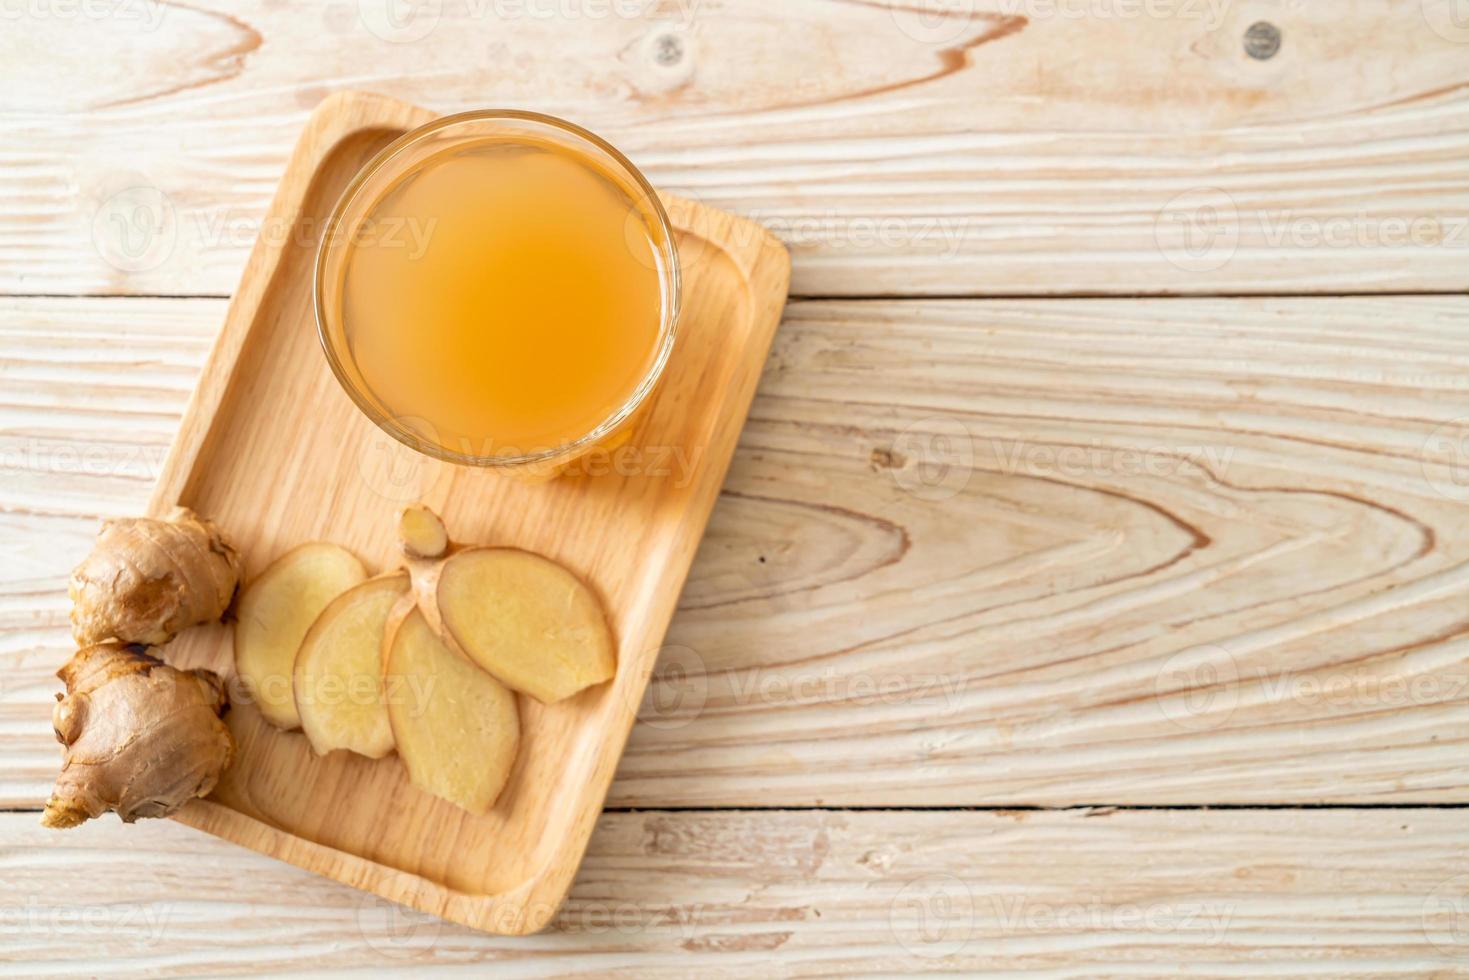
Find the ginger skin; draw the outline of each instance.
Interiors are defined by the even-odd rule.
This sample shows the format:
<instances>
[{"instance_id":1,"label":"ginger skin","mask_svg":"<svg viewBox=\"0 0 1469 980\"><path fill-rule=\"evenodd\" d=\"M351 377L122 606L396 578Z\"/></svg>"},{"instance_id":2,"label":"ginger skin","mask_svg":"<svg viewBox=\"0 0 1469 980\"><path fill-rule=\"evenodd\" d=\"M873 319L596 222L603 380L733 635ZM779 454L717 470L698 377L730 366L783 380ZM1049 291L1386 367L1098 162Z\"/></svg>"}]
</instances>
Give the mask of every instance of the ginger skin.
<instances>
[{"instance_id":1,"label":"ginger skin","mask_svg":"<svg viewBox=\"0 0 1469 980\"><path fill-rule=\"evenodd\" d=\"M439 516L425 505L419 504L407 507L399 515L399 540L401 549L408 559L436 559L442 557L450 543L445 526Z\"/></svg>"},{"instance_id":2,"label":"ginger skin","mask_svg":"<svg viewBox=\"0 0 1469 980\"><path fill-rule=\"evenodd\" d=\"M234 740L221 718L229 705L223 682L215 673L201 669L180 671L138 648L111 642L82 648L57 672L67 688L52 712L55 735L64 748L64 762L41 821L45 827L70 828L110 810L128 824L141 817L165 817L190 800L210 793L235 754Z\"/></svg>"},{"instance_id":3,"label":"ginger skin","mask_svg":"<svg viewBox=\"0 0 1469 980\"><path fill-rule=\"evenodd\" d=\"M153 645L162 645L187 627L219 619L231 602L239 582L241 565L238 555L211 522L200 518L187 508L179 507L164 521L145 517L105 521L92 552L73 572L69 586L74 637L79 646L89 646L106 640Z\"/></svg>"},{"instance_id":4,"label":"ginger skin","mask_svg":"<svg viewBox=\"0 0 1469 980\"><path fill-rule=\"evenodd\" d=\"M616 673L616 646L601 600L575 573L549 558L514 548L460 547L451 541L440 518L424 504L404 508L399 518L399 539L417 605L427 625L446 647L483 669L504 686L546 704L566 699L586 688L609 680Z\"/></svg>"}]
</instances>

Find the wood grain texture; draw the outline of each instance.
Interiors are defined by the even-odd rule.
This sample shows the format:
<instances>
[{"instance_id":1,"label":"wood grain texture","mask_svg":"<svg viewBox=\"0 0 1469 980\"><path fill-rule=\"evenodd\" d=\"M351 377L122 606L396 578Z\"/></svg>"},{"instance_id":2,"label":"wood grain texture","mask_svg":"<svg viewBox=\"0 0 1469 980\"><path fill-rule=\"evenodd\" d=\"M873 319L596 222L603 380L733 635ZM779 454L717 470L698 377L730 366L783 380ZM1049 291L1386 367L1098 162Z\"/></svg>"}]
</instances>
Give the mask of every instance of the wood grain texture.
<instances>
[{"instance_id":1,"label":"wood grain texture","mask_svg":"<svg viewBox=\"0 0 1469 980\"><path fill-rule=\"evenodd\" d=\"M65 835L38 828L35 814L0 815L0 965L33 976L153 977L344 970L510 976L664 977L835 976L1032 971L1053 977L1298 976L1325 978L1459 976L1468 951L1469 869L1459 812L1387 809L1358 811L1128 812L838 812L604 813L569 899L547 932L533 937L494 937L454 926L163 821L124 827L109 818Z\"/></svg>"},{"instance_id":2,"label":"wood grain texture","mask_svg":"<svg viewBox=\"0 0 1469 980\"><path fill-rule=\"evenodd\" d=\"M1466 802L1469 703L1463 612L1467 433L1448 423L1469 414L1469 298L1376 299L796 303L790 307L610 798L618 806L692 805ZM224 305L214 300L12 300L0 305L0 370L6 375L0 510L10 550L0 600L0 799L35 807L54 776L57 754L47 724L56 668L66 655L64 575L88 547L97 514L139 510Z\"/></svg>"},{"instance_id":3,"label":"wood grain texture","mask_svg":"<svg viewBox=\"0 0 1469 980\"><path fill-rule=\"evenodd\" d=\"M10 139L0 151L0 290L13 293L228 294L257 234L287 234L261 221L292 144L310 109L340 87L368 88L444 111L504 104L563 114L612 138L664 189L761 220L794 251L796 294L841 295L1408 291L1466 289L1469 278L1469 31L1454 26L1451 0L1148 0L981 0L957 5L885 0L444 0L395 7L386 0L334 3L306 11L270 0L17 5L0 36L0 118ZM1267 61L1246 54L1245 31L1261 20L1279 27L1282 45Z\"/></svg>"}]
</instances>

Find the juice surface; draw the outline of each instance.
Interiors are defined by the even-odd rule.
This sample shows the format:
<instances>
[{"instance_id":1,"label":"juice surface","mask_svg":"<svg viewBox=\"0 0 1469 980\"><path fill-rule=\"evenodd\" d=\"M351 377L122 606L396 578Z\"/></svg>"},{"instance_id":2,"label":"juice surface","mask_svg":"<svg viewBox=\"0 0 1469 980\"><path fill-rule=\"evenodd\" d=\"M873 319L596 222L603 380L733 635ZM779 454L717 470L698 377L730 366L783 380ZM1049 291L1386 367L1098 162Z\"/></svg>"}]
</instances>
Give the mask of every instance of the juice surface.
<instances>
[{"instance_id":1,"label":"juice surface","mask_svg":"<svg viewBox=\"0 0 1469 980\"><path fill-rule=\"evenodd\" d=\"M662 310L657 249L643 209L625 186L593 161L564 148L531 143L481 140L428 157L398 179L372 204L348 251L340 287L343 328L349 355L369 392L385 411L445 449L475 456L506 455L555 448L587 434L630 398L657 355Z\"/></svg>"}]
</instances>

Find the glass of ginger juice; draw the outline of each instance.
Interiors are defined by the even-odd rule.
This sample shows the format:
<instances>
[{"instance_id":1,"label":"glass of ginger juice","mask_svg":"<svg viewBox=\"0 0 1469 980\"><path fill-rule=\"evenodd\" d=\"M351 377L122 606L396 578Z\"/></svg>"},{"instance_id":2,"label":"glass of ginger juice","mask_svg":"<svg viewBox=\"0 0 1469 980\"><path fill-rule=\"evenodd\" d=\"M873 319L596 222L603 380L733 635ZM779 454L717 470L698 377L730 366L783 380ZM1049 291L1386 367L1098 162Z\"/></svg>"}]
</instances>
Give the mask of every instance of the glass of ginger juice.
<instances>
[{"instance_id":1,"label":"glass of ginger juice","mask_svg":"<svg viewBox=\"0 0 1469 980\"><path fill-rule=\"evenodd\" d=\"M598 136L562 120L531 112L492 110L448 116L403 135L371 160L347 188L323 230L315 268L316 320L328 363L349 395L378 426L414 449L454 463L511 468L523 475L550 475L596 445L611 445L653 390L672 348L680 298L679 266L671 225L656 192L625 157Z\"/></svg>"}]
</instances>

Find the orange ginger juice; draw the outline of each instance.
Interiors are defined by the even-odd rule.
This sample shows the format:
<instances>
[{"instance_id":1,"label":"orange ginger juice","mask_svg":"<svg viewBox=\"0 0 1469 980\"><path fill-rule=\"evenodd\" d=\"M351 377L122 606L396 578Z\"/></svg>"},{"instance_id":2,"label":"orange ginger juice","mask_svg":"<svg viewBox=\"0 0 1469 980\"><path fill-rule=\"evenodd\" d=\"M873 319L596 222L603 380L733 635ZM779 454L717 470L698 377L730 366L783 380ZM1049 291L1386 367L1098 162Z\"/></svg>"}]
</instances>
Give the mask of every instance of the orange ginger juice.
<instances>
[{"instance_id":1,"label":"orange ginger juice","mask_svg":"<svg viewBox=\"0 0 1469 980\"><path fill-rule=\"evenodd\" d=\"M348 370L380 413L447 451L469 457L510 457L556 449L590 434L633 397L659 357L665 299L660 278L661 256L647 196L589 156L550 141L474 139L436 151L394 178L367 206L346 247L335 289Z\"/></svg>"}]
</instances>

